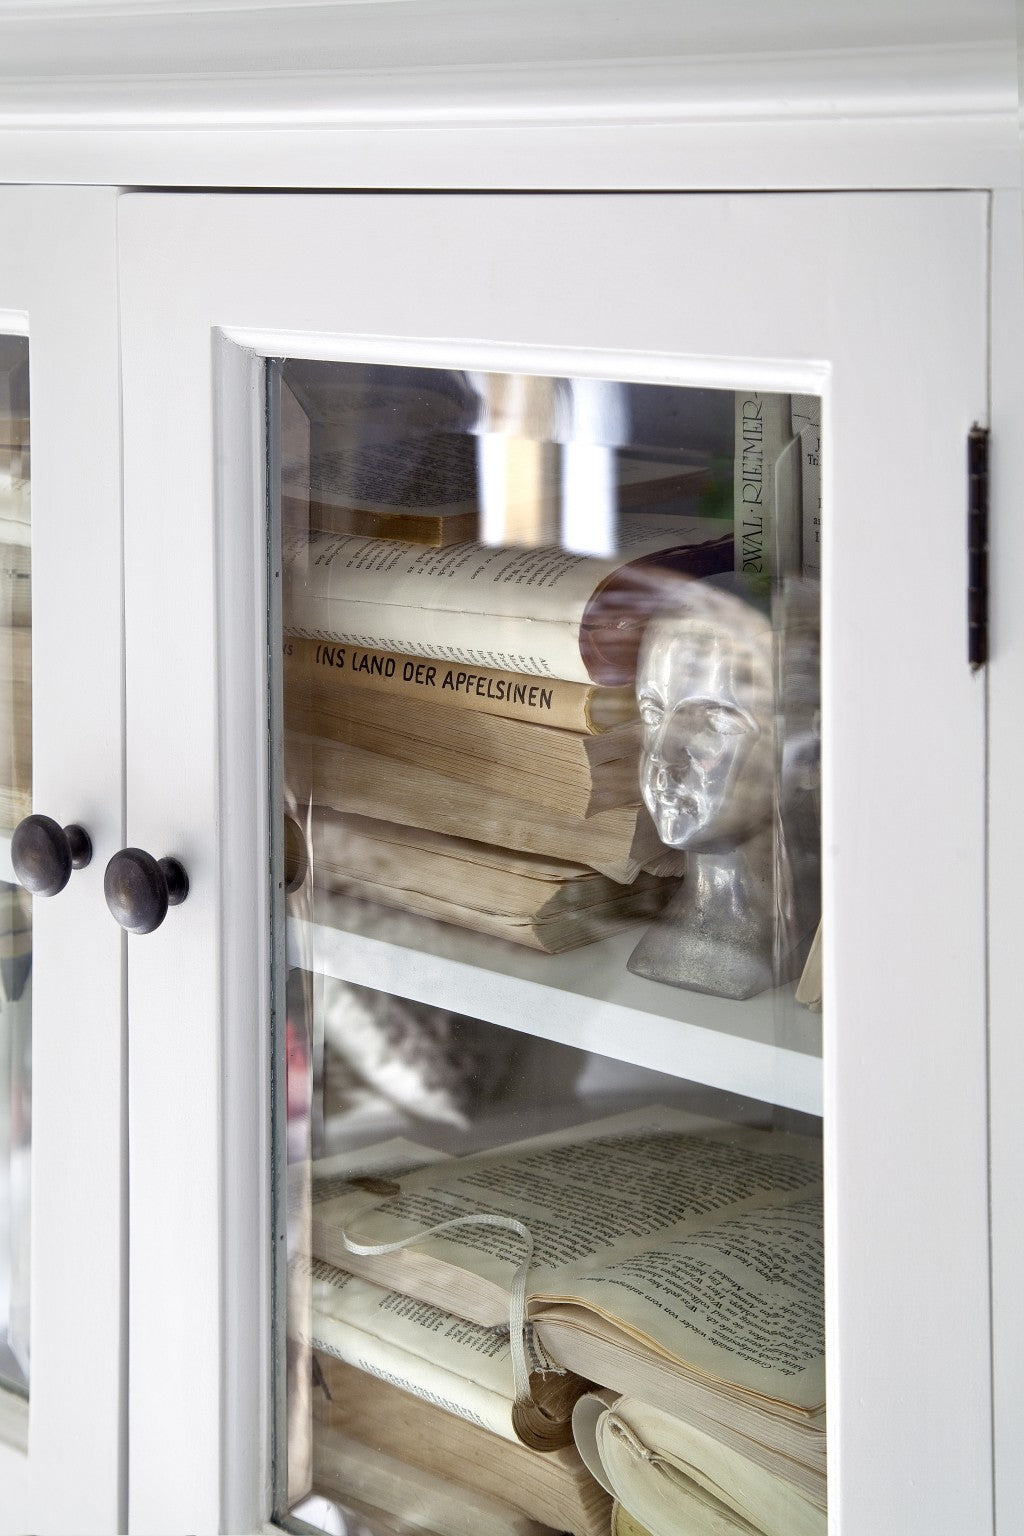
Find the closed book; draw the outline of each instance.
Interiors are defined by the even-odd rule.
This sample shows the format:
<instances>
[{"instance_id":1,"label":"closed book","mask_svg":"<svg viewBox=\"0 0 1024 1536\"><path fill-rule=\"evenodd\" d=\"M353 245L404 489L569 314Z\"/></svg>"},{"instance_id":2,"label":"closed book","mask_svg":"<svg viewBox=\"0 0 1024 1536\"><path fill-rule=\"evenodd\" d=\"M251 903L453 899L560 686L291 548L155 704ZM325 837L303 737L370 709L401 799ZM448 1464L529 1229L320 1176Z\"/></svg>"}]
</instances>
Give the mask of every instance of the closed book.
<instances>
[{"instance_id":1,"label":"closed book","mask_svg":"<svg viewBox=\"0 0 1024 1536\"><path fill-rule=\"evenodd\" d=\"M369 689L339 689L329 677L292 688L286 664L285 722L288 729L370 751L386 758L503 793L513 781L519 797L579 818L612 808L640 805L639 764L641 740L639 722L597 735L587 735L472 711L447 709L427 699L396 700Z\"/></svg>"},{"instance_id":2,"label":"closed book","mask_svg":"<svg viewBox=\"0 0 1024 1536\"><path fill-rule=\"evenodd\" d=\"M409 1466L435 1471L451 1486L473 1490L509 1504L553 1530L577 1536L608 1536L611 1500L587 1470L574 1444L543 1453L502 1438L464 1418L455 1418L443 1408L326 1354L317 1354L313 1403L318 1437L322 1426L342 1431L363 1445L370 1456L380 1447Z\"/></svg>"},{"instance_id":3,"label":"closed book","mask_svg":"<svg viewBox=\"0 0 1024 1536\"><path fill-rule=\"evenodd\" d=\"M379 1446L370 1456L364 1442L333 1427L320 1426L313 1442L312 1474L314 1492L367 1519L368 1527L361 1522L354 1528L402 1536L421 1531L426 1536L552 1536L550 1529L508 1503L462 1485L454 1485L437 1471L408 1464ZM346 1530L353 1528L347 1523L329 1528Z\"/></svg>"},{"instance_id":4,"label":"closed book","mask_svg":"<svg viewBox=\"0 0 1024 1536\"><path fill-rule=\"evenodd\" d=\"M308 526L330 532L385 538L440 547L476 537L479 520L475 440L457 433L433 433L387 442L354 442L348 445L316 443L309 460Z\"/></svg>"},{"instance_id":5,"label":"closed book","mask_svg":"<svg viewBox=\"0 0 1024 1536\"><path fill-rule=\"evenodd\" d=\"M285 743L285 772L289 795L299 804L309 803L492 845L585 865L622 884L631 883L644 870L663 875L679 875L685 867L685 855L662 845L653 821L643 805L617 808L582 817L551 809L519 796L485 787L349 745L289 731ZM509 783L518 790L515 774L509 773Z\"/></svg>"},{"instance_id":6,"label":"closed book","mask_svg":"<svg viewBox=\"0 0 1024 1536\"><path fill-rule=\"evenodd\" d=\"M522 853L374 819L322 810L314 812L315 879L325 887L552 953L598 941L640 919L651 919L662 907L675 885L642 872L632 884L622 885L583 865Z\"/></svg>"},{"instance_id":7,"label":"closed book","mask_svg":"<svg viewBox=\"0 0 1024 1536\"><path fill-rule=\"evenodd\" d=\"M295 495L294 483L285 486L285 523L300 527L304 518L313 529L442 547L477 538L480 520L480 470L475 437L453 432L420 433L387 441L341 440L323 428L313 435L308 464L308 496ZM655 504L698 492L707 480L704 465L615 455L615 460L617 506L624 508ZM535 494L517 504L514 492L505 510L508 525L535 526L537 511L550 510L556 526L560 502L556 475L540 482L551 486L538 509Z\"/></svg>"},{"instance_id":8,"label":"closed book","mask_svg":"<svg viewBox=\"0 0 1024 1536\"><path fill-rule=\"evenodd\" d=\"M343 691L366 690L396 701L409 698L556 728L570 732L599 733L639 719L634 687L610 688L483 667L451 665L420 657L293 637L284 642L284 671L286 687L293 690L315 686Z\"/></svg>"},{"instance_id":9,"label":"closed book","mask_svg":"<svg viewBox=\"0 0 1024 1536\"><path fill-rule=\"evenodd\" d=\"M800 445L794 436L789 395L745 390L735 396L734 512L735 516L735 570L745 578L753 592L767 594L774 580L789 572L801 569Z\"/></svg>"},{"instance_id":10,"label":"closed book","mask_svg":"<svg viewBox=\"0 0 1024 1536\"><path fill-rule=\"evenodd\" d=\"M800 440L800 492L802 519L802 536L801 540L802 572L804 576L821 580L821 525L822 521L821 424L822 404L820 396L793 395L791 402L791 429Z\"/></svg>"}]
</instances>

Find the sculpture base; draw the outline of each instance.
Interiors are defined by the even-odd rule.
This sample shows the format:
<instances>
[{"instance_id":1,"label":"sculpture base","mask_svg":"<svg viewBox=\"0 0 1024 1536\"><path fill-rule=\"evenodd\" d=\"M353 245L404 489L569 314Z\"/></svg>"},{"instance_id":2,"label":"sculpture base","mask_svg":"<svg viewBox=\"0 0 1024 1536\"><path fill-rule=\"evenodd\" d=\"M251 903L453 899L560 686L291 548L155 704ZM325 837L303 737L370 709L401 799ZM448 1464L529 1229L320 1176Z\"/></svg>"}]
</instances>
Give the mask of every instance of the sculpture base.
<instances>
[{"instance_id":1,"label":"sculpture base","mask_svg":"<svg viewBox=\"0 0 1024 1536\"><path fill-rule=\"evenodd\" d=\"M637 944L626 965L631 972L655 981L698 992L738 1000L750 998L770 988L774 982L770 936L765 944L761 936L727 937L706 933L688 923L684 927L677 910L678 897L670 902Z\"/></svg>"},{"instance_id":2,"label":"sculpture base","mask_svg":"<svg viewBox=\"0 0 1024 1536\"><path fill-rule=\"evenodd\" d=\"M702 852L689 855L687 873L681 886L635 948L627 964L632 973L674 986L737 1000L749 998L769 989L777 979L773 959L775 931L771 833L766 830L740 847L721 852Z\"/></svg>"}]
</instances>

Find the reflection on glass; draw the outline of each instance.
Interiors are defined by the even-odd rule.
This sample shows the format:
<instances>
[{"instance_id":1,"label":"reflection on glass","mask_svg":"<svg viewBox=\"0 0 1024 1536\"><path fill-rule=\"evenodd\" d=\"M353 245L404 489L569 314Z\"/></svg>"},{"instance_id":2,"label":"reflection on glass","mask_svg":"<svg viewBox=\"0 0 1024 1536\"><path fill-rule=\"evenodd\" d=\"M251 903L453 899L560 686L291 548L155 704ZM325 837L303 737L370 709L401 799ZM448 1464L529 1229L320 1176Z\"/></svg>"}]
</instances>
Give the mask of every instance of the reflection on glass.
<instances>
[{"instance_id":1,"label":"reflection on glass","mask_svg":"<svg viewBox=\"0 0 1024 1536\"><path fill-rule=\"evenodd\" d=\"M31 809L31 627L29 376L28 339L0 336L0 851L11 880L0 880L0 1384L27 1389L29 1370L29 1291L31 1096L31 904L24 891L13 883L9 853L11 830Z\"/></svg>"},{"instance_id":2,"label":"reflection on glass","mask_svg":"<svg viewBox=\"0 0 1024 1536\"><path fill-rule=\"evenodd\" d=\"M604 381L288 361L269 370L269 416L281 526L284 751L277 837L286 895L288 975L279 1048L279 1197L289 1256L279 1293L279 1505L329 1532L675 1533L684 1529L823 1536L826 1522L820 1124L769 1074L760 1100L688 1080L686 1055L653 1045L675 1021L702 1026L711 1054L736 1037L812 1040L816 1022L793 994L821 999L803 970L820 912L818 613L818 401Z\"/></svg>"}]
</instances>

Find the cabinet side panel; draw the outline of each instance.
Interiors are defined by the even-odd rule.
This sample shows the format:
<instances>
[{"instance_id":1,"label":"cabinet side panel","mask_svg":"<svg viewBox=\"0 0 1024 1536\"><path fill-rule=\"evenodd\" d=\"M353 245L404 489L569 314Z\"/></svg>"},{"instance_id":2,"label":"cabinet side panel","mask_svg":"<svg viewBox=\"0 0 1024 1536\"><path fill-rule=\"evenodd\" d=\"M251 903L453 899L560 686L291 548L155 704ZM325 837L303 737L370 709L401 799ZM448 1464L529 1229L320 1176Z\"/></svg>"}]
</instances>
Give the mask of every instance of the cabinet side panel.
<instances>
[{"instance_id":1,"label":"cabinet side panel","mask_svg":"<svg viewBox=\"0 0 1024 1536\"><path fill-rule=\"evenodd\" d=\"M1024 1500L1024 1469L1019 1452L1021 1423L1024 1419L1024 1382L1019 1364L1024 1356L1024 1314L1020 1305L1020 1278L1024 1265L1024 1233L1021 1226L1021 1171L1024 1166L1024 1124L1020 1111L1020 1085L1024 1078L1024 1037L1021 1032L1020 931L1020 884L1024 858L1024 824L1020 804L1024 749L1019 702L1024 694L1024 643L1019 584L1024 562L1024 531L1019 514L1019 465L1017 449L1024 412L1024 288L1022 282L1021 208L1018 193L1011 191L993 200L993 460L992 465L990 709L989 760L990 783L989 952L991 1085L993 1349L997 1529L1012 1532Z\"/></svg>"}]
</instances>

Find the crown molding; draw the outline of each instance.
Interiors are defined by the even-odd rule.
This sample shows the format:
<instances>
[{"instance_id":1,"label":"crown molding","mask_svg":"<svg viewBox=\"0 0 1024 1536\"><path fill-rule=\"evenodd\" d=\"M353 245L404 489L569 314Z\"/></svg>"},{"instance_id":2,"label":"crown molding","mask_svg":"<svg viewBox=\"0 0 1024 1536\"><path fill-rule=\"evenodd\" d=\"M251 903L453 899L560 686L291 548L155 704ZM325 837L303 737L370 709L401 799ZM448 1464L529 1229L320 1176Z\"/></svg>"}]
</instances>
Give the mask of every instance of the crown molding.
<instances>
[{"instance_id":1,"label":"crown molding","mask_svg":"<svg viewBox=\"0 0 1024 1536\"><path fill-rule=\"evenodd\" d=\"M617 173L625 185L698 185L722 175L738 185L813 185L833 172L847 184L993 184L1005 179L1009 138L1017 154L1017 41L1012 0L850 0L812 8L803 0L552 0L32 0L0 0L0 179L79 179L148 184L365 185L380 177L406 185L544 185L560 163L568 184L590 185ZM742 158L754 143L766 153L748 179ZM477 129L495 150L493 165L482 161ZM624 163L624 173L606 163L610 151Z\"/></svg>"},{"instance_id":2,"label":"crown molding","mask_svg":"<svg viewBox=\"0 0 1024 1536\"><path fill-rule=\"evenodd\" d=\"M801 121L1016 116L1018 104L1015 60L1009 52L978 44L968 49L888 50L884 53L821 53L736 59L656 59L551 65L435 66L239 73L107 73L0 79L0 127L24 129L158 129L317 128L398 124L501 124Z\"/></svg>"},{"instance_id":3,"label":"crown molding","mask_svg":"<svg viewBox=\"0 0 1024 1536\"><path fill-rule=\"evenodd\" d=\"M814 10L813 27L800 0L683 5L680 0L637 0L629 6L602 0L369 0L93 0L0 0L0 124L11 127L293 127L424 119L429 121L608 120L782 119L989 114L1017 110L1014 13L1005 0L870 0Z\"/></svg>"}]
</instances>

